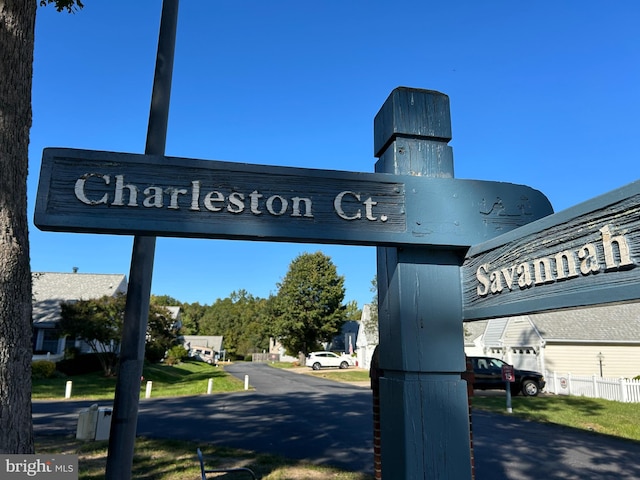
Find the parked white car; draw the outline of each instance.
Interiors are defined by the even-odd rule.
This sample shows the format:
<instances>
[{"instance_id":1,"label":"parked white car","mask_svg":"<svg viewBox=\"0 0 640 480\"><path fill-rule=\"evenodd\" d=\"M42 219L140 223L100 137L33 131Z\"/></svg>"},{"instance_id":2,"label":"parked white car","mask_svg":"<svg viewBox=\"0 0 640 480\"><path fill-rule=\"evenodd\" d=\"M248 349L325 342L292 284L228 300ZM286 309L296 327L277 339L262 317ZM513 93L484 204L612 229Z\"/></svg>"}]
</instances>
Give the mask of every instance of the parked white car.
<instances>
[{"instance_id":1,"label":"parked white car","mask_svg":"<svg viewBox=\"0 0 640 480\"><path fill-rule=\"evenodd\" d=\"M322 368L333 367L337 367L341 369L345 369L355 364L354 360L352 357L345 354L339 355L329 351L321 351L319 352L312 352L307 355L305 364L314 370L318 370Z\"/></svg>"}]
</instances>

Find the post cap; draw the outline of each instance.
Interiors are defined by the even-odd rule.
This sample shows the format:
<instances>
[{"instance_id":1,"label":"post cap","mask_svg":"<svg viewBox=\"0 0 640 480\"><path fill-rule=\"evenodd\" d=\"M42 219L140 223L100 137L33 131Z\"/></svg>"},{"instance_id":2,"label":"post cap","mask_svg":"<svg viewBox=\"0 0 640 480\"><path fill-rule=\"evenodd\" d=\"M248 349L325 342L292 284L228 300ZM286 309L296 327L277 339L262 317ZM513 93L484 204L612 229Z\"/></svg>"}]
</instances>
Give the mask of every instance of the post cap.
<instances>
[{"instance_id":1,"label":"post cap","mask_svg":"<svg viewBox=\"0 0 640 480\"><path fill-rule=\"evenodd\" d=\"M436 91L406 87L397 87L389 96L374 119L374 153L376 157L380 156L396 136L418 137L446 143L452 139L449 97L445 94Z\"/></svg>"}]
</instances>

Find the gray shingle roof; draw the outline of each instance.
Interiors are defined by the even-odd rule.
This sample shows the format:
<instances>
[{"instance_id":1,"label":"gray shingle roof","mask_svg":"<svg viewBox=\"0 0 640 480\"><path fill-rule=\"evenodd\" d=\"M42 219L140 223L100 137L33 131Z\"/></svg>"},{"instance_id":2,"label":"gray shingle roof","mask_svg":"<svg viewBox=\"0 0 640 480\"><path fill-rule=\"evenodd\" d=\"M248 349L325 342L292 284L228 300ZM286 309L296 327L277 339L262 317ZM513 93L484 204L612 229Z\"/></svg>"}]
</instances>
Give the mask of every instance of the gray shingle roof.
<instances>
[{"instance_id":1,"label":"gray shingle roof","mask_svg":"<svg viewBox=\"0 0 640 480\"><path fill-rule=\"evenodd\" d=\"M585 308L533 314L530 317L541 335L546 341L561 340L586 341L640 342L640 302L606 305Z\"/></svg>"},{"instance_id":2,"label":"gray shingle roof","mask_svg":"<svg viewBox=\"0 0 640 480\"><path fill-rule=\"evenodd\" d=\"M50 324L52 325L59 320L60 309L59 305L62 301L95 299L105 296L113 296L119 293L127 293L127 280L125 274L97 274L67 273L33 272L32 279L34 304L33 305L33 318L34 324Z\"/></svg>"}]
</instances>

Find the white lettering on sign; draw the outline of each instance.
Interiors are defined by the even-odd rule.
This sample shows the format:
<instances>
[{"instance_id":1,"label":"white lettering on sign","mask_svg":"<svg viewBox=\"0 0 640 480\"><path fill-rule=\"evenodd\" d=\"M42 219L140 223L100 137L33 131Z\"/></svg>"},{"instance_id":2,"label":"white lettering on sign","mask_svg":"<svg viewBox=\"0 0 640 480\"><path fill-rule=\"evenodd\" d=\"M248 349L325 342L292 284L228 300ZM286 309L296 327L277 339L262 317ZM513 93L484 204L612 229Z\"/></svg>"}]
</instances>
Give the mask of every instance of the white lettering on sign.
<instances>
[{"instance_id":1,"label":"white lettering on sign","mask_svg":"<svg viewBox=\"0 0 640 480\"><path fill-rule=\"evenodd\" d=\"M489 263L481 264L476 271L476 278L478 282L477 295L483 297L517 289L525 289L561 281L566 281L581 276L585 276L601 272L609 272L633 267L635 263L630 254L629 244L624 232L614 235L610 226L606 225L599 229L601 236L600 242L588 243L577 249L560 251L555 254L531 260L496 268Z\"/></svg>"},{"instance_id":2,"label":"white lettering on sign","mask_svg":"<svg viewBox=\"0 0 640 480\"><path fill-rule=\"evenodd\" d=\"M375 221L379 219L373 215L373 207L378 204L370 198L370 197L361 202L361 195L357 193L349 191L342 191L334 198L334 208L339 217L348 220L356 220L362 218L362 211L359 207L348 213L345 212L343 204L344 197L352 197L360 204L364 205L365 209L365 218L370 221ZM387 216L381 214L380 219L383 222L387 221Z\"/></svg>"},{"instance_id":3,"label":"white lettering on sign","mask_svg":"<svg viewBox=\"0 0 640 480\"><path fill-rule=\"evenodd\" d=\"M76 180L74 188L75 197L81 202L90 206L104 205L126 207L136 207L178 210L185 207L192 211L225 212L232 214L242 214L246 212L255 215L269 214L276 217L286 215L293 217L314 218L312 198L297 196L289 197L277 194L266 196L258 190L247 193L232 191L226 193L222 191L204 189L200 180L191 181L191 188L149 186L143 187L125 181L124 175L114 175L115 182L110 174L86 173ZM336 195L333 201L333 208L338 217L344 220L351 221L364 219L371 222L380 221L385 223L388 219L387 215L374 213L374 208L378 203L372 198L353 191L342 191ZM103 192L105 186L113 187L109 192ZM88 192L97 190L101 193L92 195Z\"/></svg>"}]
</instances>

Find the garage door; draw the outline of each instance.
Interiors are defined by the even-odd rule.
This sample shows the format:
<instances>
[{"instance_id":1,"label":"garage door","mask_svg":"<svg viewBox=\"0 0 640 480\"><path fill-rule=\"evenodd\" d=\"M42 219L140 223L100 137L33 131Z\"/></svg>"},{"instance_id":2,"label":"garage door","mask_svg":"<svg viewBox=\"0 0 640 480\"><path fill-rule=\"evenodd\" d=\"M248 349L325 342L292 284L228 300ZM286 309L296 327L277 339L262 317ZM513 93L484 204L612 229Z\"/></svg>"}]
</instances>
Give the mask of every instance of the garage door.
<instances>
[{"instance_id":1,"label":"garage door","mask_svg":"<svg viewBox=\"0 0 640 480\"><path fill-rule=\"evenodd\" d=\"M536 349L533 347L518 347L511 349L511 360L515 368L520 369L527 370L540 371L540 367L538 365L538 357Z\"/></svg>"}]
</instances>

